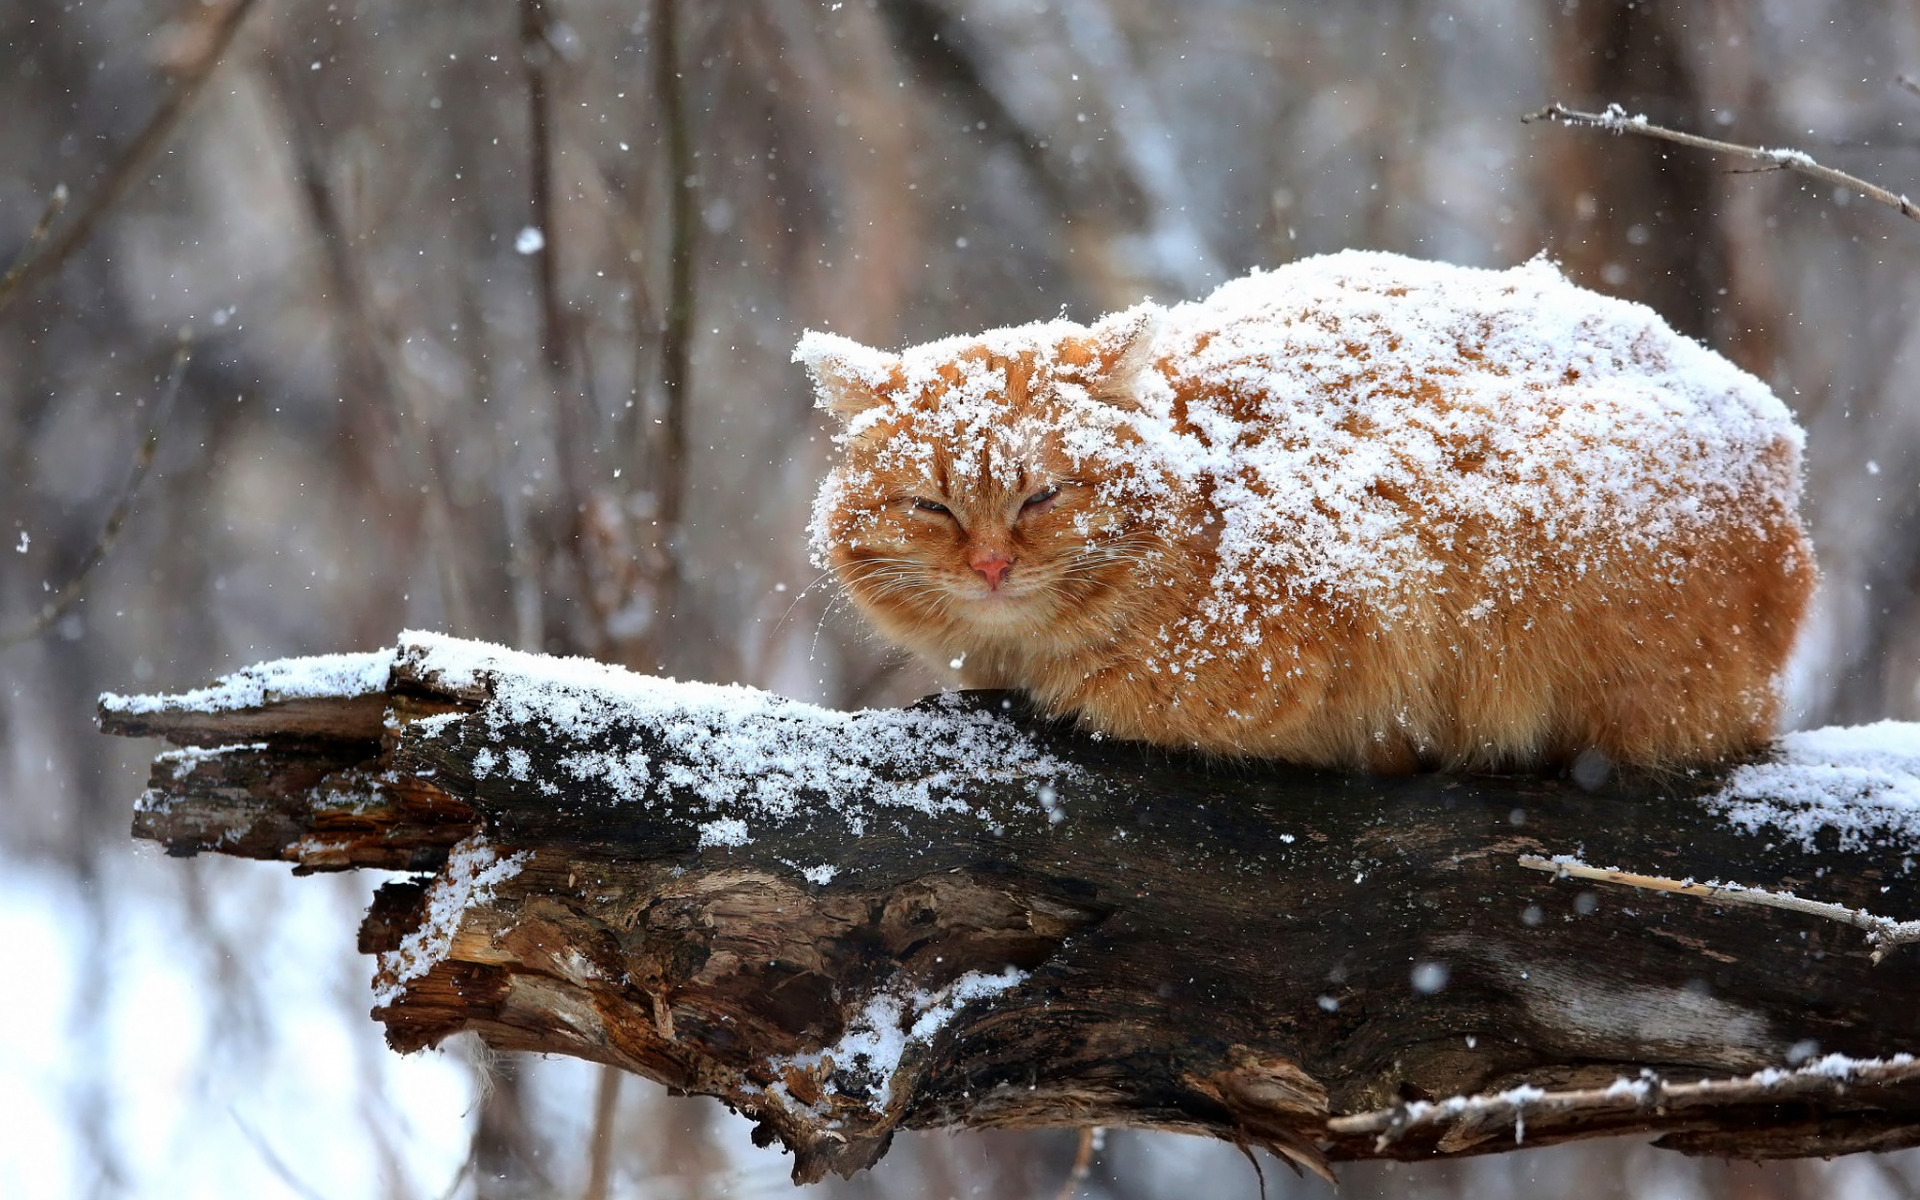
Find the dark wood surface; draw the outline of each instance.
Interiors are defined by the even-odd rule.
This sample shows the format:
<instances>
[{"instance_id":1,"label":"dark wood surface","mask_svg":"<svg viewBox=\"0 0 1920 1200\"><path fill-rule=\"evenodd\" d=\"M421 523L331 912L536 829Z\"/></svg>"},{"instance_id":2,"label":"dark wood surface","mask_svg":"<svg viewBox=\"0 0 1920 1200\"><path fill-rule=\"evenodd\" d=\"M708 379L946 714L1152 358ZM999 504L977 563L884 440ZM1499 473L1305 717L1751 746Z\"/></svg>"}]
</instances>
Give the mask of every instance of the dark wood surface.
<instances>
[{"instance_id":1,"label":"dark wood surface","mask_svg":"<svg viewBox=\"0 0 1920 1200\"><path fill-rule=\"evenodd\" d=\"M1920 1068L1898 1056L1920 1045L1920 947L1894 947L1877 963L1861 929L1818 916L1584 880L1526 867L1522 858L1562 855L1647 876L1730 881L1899 918L1920 914L1910 846L1803 844L1737 829L1704 802L1717 778L1615 779L1591 791L1559 778L1427 775L1387 778L1202 762L1067 732L990 693L969 700L1015 724L1070 769L1042 805L1029 782L967 783L964 813L876 807L850 835L845 796L756 824L745 846L699 845L713 810L688 791L655 784L642 801L587 781L559 796L499 771L476 772L476 755L524 751L537 781L583 750L666 753L660 731L638 719L599 730L584 747L547 724L506 720L481 688L441 686L404 663L384 696L214 714L102 715L108 732L255 747L157 764L133 830L179 854L216 850L321 870L370 866L424 873L383 887L360 933L364 952L383 953L376 1017L401 1051L471 1029L499 1048L573 1054L724 1099L794 1151L799 1181L870 1164L896 1127L1123 1124L1200 1133L1270 1148L1314 1170L1341 1159L1479 1154L1612 1133L1653 1133L1676 1149L1763 1157L1885 1149L1920 1143ZM460 909L430 970L400 979L393 954L455 887L444 863L476 835L520 868ZM846 1038L877 1000L934 1008L955 981L999 977L1014 967L1018 983L955 1008L875 1069Z\"/></svg>"}]
</instances>

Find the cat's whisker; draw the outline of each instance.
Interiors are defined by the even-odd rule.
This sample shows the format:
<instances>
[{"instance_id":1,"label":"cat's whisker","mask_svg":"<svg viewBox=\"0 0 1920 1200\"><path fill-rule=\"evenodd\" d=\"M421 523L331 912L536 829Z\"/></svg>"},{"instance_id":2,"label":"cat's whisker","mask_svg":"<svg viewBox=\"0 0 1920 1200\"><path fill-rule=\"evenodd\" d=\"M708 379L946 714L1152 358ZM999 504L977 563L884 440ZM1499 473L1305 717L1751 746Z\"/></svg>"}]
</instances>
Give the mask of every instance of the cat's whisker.
<instances>
[{"instance_id":1,"label":"cat's whisker","mask_svg":"<svg viewBox=\"0 0 1920 1200\"><path fill-rule=\"evenodd\" d=\"M792 616L795 610L813 589L824 581L833 577L832 569L828 569L821 572L812 580L798 590L790 603L768 632L775 635Z\"/></svg>"}]
</instances>

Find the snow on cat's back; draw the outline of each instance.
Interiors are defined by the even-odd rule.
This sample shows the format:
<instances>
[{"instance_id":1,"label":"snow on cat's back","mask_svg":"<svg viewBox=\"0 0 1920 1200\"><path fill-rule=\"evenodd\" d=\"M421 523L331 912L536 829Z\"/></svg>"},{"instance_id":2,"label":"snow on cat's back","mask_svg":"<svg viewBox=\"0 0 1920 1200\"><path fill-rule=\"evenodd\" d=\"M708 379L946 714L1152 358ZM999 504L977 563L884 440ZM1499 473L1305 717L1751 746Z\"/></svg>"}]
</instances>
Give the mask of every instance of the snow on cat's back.
<instances>
[{"instance_id":1,"label":"snow on cat's back","mask_svg":"<svg viewBox=\"0 0 1920 1200\"><path fill-rule=\"evenodd\" d=\"M810 332L795 351L847 428L814 514L815 549L882 634L939 662L962 659L969 684L1018 687L1088 728L1165 745L1342 767L1523 766L1566 761L1592 747L1621 762L1673 767L1751 752L1772 731L1776 684L1816 576L1798 510L1802 432L1762 383L1668 327L1650 309L1576 288L1541 259L1501 273L1350 251L1255 274L1171 310L1146 303L1087 327L1059 320L938 341L893 355Z\"/></svg>"}]
</instances>

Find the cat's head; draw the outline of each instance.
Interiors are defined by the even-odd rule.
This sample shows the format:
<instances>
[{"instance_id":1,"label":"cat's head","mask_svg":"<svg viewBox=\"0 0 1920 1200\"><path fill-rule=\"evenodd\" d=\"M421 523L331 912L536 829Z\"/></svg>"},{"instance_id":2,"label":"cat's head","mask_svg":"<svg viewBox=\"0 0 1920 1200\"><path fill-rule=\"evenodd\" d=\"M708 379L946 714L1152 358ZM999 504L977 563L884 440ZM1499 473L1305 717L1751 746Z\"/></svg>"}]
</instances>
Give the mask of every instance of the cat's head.
<instances>
[{"instance_id":1,"label":"cat's head","mask_svg":"<svg viewBox=\"0 0 1920 1200\"><path fill-rule=\"evenodd\" d=\"M815 381L819 404L842 420L842 460L828 476L815 507L815 551L881 631L921 651L944 656L997 644L1063 652L1110 629L1127 591L1162 554L1158 525L1145 518L1145 496L1168 488L1139 449L1142 390L1151 381L1158 308L1145 304L1088 328L1060 321L939 342L893 355L831 335L809 332L795 351Z\"/></svg>"}]
</instances>

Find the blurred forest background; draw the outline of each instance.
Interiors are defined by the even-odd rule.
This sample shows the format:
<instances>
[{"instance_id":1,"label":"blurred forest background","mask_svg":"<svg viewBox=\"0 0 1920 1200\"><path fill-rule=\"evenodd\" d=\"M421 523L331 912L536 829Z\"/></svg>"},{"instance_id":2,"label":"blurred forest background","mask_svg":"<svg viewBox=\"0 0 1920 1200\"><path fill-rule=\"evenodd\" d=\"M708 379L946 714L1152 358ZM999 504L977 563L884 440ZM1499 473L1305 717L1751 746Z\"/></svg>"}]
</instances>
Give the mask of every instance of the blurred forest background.
<instances>
[{"instance_id":1,"label":"blurred forest background","mask_svg":"<svg viewBox=\"0 0 1920 1200\"><path fill-rule=\"evenodd\" d=\"M487 1059L468 1046L402 1060L383 1050L353 930L374 882L229 861L167 861L125 833L152 746L108 743L92 727L97 692L184 689L261 658L382 646L414 626L851 706L902 702L948 682L872 643L808 566L802 529L830 444L789 348L809 325L891 347L960 331L1197 296L1249 269L1352 246L1500 267L1546 252L1582 284L1646 302L1774 385L1810 430L1809 509L1825 575L1818 613L1789 687L1795 725L1920 715L1920 324L1920 225L1821 185L1658 144L1518 121L1551 98L1591 109L1612 100L1676 127L1810 154L1899 191L1920 175L1920 97L1898 77L1920 67L1920 5L1803 0L1647 5L1617 0L710 0L468 0L454 5L325 0L7 0L0 15L0 265L27 264L0 292L0 934L12 965L0 1005L0 1195L28 1197L739 1197L788 1195L787 1162L719 1108L573 1062ZM1629 1142L1343 1174L1345 1196L1898 1197L1920 1194L1916 1155L1759 1165L1689 1160ZM1067 1178L1075 1135L905 1135L873 1174L817 1188L825 1197L1053 1197ZM1079 1194L1113 1200L1258 1195L1253 1171L1231 1146L1114 1132ZM1267 1161L1268 1195L1330 1196ZM32 232L62 184L70 198L41 240Z\"/></svg>"}]
</instances>

